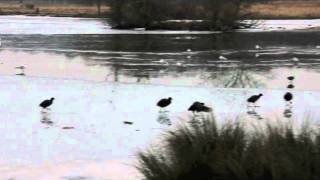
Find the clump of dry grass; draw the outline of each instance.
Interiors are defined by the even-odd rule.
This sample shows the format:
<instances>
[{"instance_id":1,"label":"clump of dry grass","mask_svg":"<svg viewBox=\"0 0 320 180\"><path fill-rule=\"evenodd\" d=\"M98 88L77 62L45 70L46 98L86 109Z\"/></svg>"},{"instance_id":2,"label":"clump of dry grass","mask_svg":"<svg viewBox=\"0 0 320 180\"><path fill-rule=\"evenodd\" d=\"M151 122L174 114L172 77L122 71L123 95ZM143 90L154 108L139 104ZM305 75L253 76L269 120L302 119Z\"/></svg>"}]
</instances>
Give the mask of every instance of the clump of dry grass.
<instances>
[{"instance_id":1,"label":"clump of dry grass","mask_svg":"<svg viewBox=\"0 0 320 180\"><path fill-rule=\"evenodd\" d=\"M306 179L320 179L320 133L312 131L308 126L304 126L298 131L294 131L288 126L274 126L268 125L264 132L258 131L249 133L241 124L226 124L219 128L214 119L205 119L199 123L190 123L170 131L166 134L163 148L156 148L150 149L146 152L140 152L138 155L139 163L138 168L146 180L176 180L195 179L200 180L223 179L227 180L242 179L251 179L255 180L266 179L272 180L289 179L297 180Z\"/></svg>"}]
</instances>

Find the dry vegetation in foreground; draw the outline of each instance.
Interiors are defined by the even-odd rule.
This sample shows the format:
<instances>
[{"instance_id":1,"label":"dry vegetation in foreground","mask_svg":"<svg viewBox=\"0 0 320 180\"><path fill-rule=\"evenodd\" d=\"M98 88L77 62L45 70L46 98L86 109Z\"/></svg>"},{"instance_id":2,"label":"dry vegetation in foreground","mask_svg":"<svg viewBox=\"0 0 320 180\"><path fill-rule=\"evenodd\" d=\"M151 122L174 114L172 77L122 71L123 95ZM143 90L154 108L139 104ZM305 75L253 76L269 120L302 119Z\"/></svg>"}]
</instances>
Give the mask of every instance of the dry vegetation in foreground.
<instances>
[{"instance_id":1,"label":"dry vegetation in foreground","mask_svg":"<svg viewBox=\"0 0 320 180\"><path fill-rule=\"evenodd\" d=\"M265 128L249 133L246 128L240 124L225 124L220 127L217 126L214 119L203 119L201 124L193 123L183 125L174 130L171 130L165 134L163 145L152 146L148 151L138 153L139 163L137 167L144 177L144 179L153 180L184 180L189 179L196 180L211 180L215 179L226 180L280 180L284 179L299 180L313 180L320 179L320 133L318 128L314 129L311 125L305 124L299 129L294 129L288 125L267 125Z\"/></svg>"},{"instance_id":2,"label":"dry vegetation in foreground","mask_svg":"<svg viewBox=\"0 0 320 180\"><path fill-rule=\"evenodd\" d=\"M97 7L95 6L90 6L70 5L56 5L52 6L46 5L35 6L33 9L29 9L25 7L22 7L18 4L10 4L0 3L0 15L38 15L45 16L43 15L58 16L79 17L97 17ZM101 14L104 15L108 13L110 8L106 6L102 6L101 9ZM39 12L37 12L37 8L39 8Z\"/></svg>"},{"instance_id":3,"label":"dry vegetation in foreground","mask_svg":"<svg viewBox=\"0 0 320 180\"><path fill-rule=\"evenodd\" d=\"M319 0L315 0L313 1L283 1L264 3L255 3L250 5L246 5L242 7L242 11L240 12L244 15L247 15L246 18L251 19L301 19L320 18L320 2Z\"/></svg>"}]
</instances>

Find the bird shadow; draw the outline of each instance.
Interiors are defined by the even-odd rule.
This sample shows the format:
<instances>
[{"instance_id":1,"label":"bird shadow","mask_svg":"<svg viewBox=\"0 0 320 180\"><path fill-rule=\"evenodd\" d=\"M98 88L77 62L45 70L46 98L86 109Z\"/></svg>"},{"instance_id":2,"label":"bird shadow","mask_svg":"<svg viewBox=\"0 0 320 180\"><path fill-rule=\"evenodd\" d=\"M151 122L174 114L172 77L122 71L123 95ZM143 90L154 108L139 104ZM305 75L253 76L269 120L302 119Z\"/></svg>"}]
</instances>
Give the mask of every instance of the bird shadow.
<instances>
[{"instance_id":1,"label":"bird shadow","mask_svg":"<svg viewBox=\"0 0 320 180\"><path fill-rule=\"evenodd\" d=\"M46 111L41 111L40 114L41 112L41 117L40 121L43 125L44 124L48 126L52 126L54 124L52 120L51 121L50 112Z\"/></svg>"},{"instance_id":2,"label":"bird shadow","mask_svg":"<svg viewBox=\"0 0 320 180\"><path fill-rule=\"evenodd\" d=\"M249 107L247 110L247 114L252 117L258 120L263 120L264 118L257 112L255 107L251 108Z\"/></svg>"},{"instance_id":3,"label":"bird shadow","mask_svg":"<svg viewBox=\"0 0 320 180\"><path fill-rule=\"evenodd\" d=\"M283 113L283 116L286 118L291 118L293 114L292 107L293 106L290 106L286 105L286 107Z\"/></svg>"},{"instance_id":4,"label":"bird shadow","mask_svg":"<svg viewBox=\"0 0 320 180\"><path fill-rule=\"evenodd\" d=\"M157 122L158 122L163 125L167 125L170 126L172 124L169 117L168 112L169 111L159 111L159 116L158 114Z\"/></svg>"}]
</instances>

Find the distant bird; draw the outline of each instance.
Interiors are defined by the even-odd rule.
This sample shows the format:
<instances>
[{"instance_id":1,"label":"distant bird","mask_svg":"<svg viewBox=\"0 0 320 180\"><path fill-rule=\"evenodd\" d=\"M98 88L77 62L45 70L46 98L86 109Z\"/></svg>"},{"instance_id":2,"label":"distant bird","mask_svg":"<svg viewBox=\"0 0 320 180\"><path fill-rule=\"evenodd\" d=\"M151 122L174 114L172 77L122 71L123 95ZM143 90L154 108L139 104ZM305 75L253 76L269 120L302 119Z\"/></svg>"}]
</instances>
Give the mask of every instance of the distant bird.
<instances>
[{"instance_id":1,"label":"distant bird","mask_svg":"<svg viewBox=\"0 0 320 180\"><path fill-rule=\"evenodd\" d=\"M158 107L163 108L169 106L171 104L172 98L170 97L166 99L167 98L165 98L158 101L157 106L160 106Z\"/></svg>"},{"instance_id":2,"label":"distant bird","mask_svg":"<svg viewBox=\"0 0 320 180\"><path fill-rule=\"evenodd\" d=\"M260 93L259 95L254 95L247 99L248 104L249 103L253 103L254 104L259 100L261 96L262 96L264 95Z\"/></svg>"},{"instance_id":3,"label":"distant bird","mask_svg":"<svg viewBox=\"0 0 320 180\"><path fill-rule=\"evenodd\" d=\"M124 121L123 123L128 125L132 125L134 123L129 121Z\"/></svg>"},{"instance_id":4,"label":"distant bird","mask_svg":"<svg viewBox=\"0 0 320 180\"><path fill-rule=\"evenodd\" d=\"M256 58L260 57L260 55L261 54L257 53L255 55Z\"/></svg>"},{"instance_id":5,"label":"distant bird","mask_svg":"<svg viewBox=\"0 0 320 180\"><path fill-rule=\"evenodd\" d=\"M160 63L165 65L169 65L168 61L163 59L160 59L159 63L160 61Z\"/></svg>"},{"instance_id":6,"label":"distant bird","mask_svg":"<svg viewBox=\"0 0 320 180\"><path fill-rule=\"evenodd\" d=\"M219 60L227 60L227 58L223 56L219 56Z\"/></svg>"},{"instance_id":7,"label":"distant bird","mask_svg":"<svg viewBox=\"0 0 320 180\"><path fill-rule=\"evenodd\" d=\"M295 86L292 84L290 84L286 87L289 89L293 89Z\"/></svg>"},{"instance_id":8,"label":"distant bird","mask_svg":"<svg viewBox=\"0 0 320 180\"><path fill-rule=\"evenodd\" d=\"M38 105L41 107L44 109L45 109L50 106L51 106L55 98L52 97L49 101L48 99L43 101Z\"/></svg>"},{"instance_id":9,"label":"distant bird","mask_svg":"<svg viewBox=\"0 0 320 180\"><path fill-rule=\"evenodd\" d=\"M289 80L292 81L296 78L294 76L290 76L286 78Z\"/></svg>"},{"instance_id":10,"label":"distant bird","mask_svg":"<svg viewBox=\"0 0 320 180\"><path fill-rule=\"evenodd\" d=\"M181 62L177 62L176 65L178 66L182 66L182 63Z\"/></svg>"},{"instance_id":11,"label":"distant bird","mask_svg":"<svg viewBox=\"0 0 320 180\"><path fill-rule=\"evenodd\" d=\"M316 48L319 49L320 49L320 45L317 45Z\"/></svg>"},{"instance_id":12,"label":"distant bird","mask_svg":"<svg viewBox=\"0 0 320 180\"><path fill-rule=\"evenodd\" d=\"M188 52L189 52L193 51L190 49L185 50Z\"/></svg>"},{"instance_id":13,"label":"distant bird","mask_svg":"<svg viewBox=\"0 0 320 180\"><path fill-rule=\"evenodd\" d=\"M75 127L69 126L64 126L66 127L62 127L62 129L67 130L71 129L75 129Z\"/></svg>"},{"instance_id":14,"label":"distant bird","mask_svg":"<svg viewBox=\"0 0 320 180\"><path fill-rule=\"evenodd\" d=\"M295 57L294 58L293 56L292 61L297 62L299 61L299 58Z\"/></svg>"},{"instance_id":15,"label":"distant bird","mask_svg":"<svg viewBox=\"0 0 320 180\"><path fill-rule=\"evenodd\" d=\"M291 103L291 101L293 98L293 97L292 93L288 92L284 95L284 97L285 101L289 103Z\"/></svg>"},{"instance_id":16,"label":"distant bird","mask_svg":"<svg viewBox=\"0 0 320 180\"><path fill-rule=\"evenodd\" d=\"M189 107L188 111L192 111L193 113L196 112L211 112L212 110L212 108L205 106L205 104L201 102L195 102Z\"/></svg>"},{"instance_id":17,"label":"distant bird","mask_svg":"<svg viewBox=\"0 0 320 180\"><path fill-rule=\"evenodd\" d=\"M19 72L16 73L16 75L20 75L24 76L25 74L24 69L25 71L25 66L18 66L16 67L15 68L15 69L19 69Z\"/></svg>"},{"instance_id":18,"label":"distant bird","mask_svg":"<svg viewBox=\"0 0 320 180\"><path fill-rule=\"evenodd\" d=\"M140 31L145 31L145 28L136 28L133 30Z\"/></svg>"},{"instance_id":19,"label":"distant bird","mask_svg":"<svg viewBox=\"0 0 320 180\"><path fill-rule=\"evenodd\" d=\"M21 70L25 69L25 66L18 66L14 68L18 69L22 69Z\"/></svg>"},{"instance_id":20,"label":"distant bird","mask_svg":"<svg viewBox=\"0 0 320 180\"><path fill-rule=\"evenodd\" d=\"M261 46L257 45L255 45L255 49L262 49Z\"/></svg>"}]
</instances>

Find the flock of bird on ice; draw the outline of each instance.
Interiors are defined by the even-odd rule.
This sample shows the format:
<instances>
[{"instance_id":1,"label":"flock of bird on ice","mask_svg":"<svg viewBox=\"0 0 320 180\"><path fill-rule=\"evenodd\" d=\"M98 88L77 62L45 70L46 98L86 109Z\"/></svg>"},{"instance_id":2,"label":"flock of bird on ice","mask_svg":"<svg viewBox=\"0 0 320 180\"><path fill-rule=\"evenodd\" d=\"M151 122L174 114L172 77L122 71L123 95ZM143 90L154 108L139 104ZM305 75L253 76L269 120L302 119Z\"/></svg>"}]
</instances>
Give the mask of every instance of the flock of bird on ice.
<instances>
[{"instance_id":1,"label":"flock of bird on ice","mask_svg":"<svg viewBox=\"0 0 320 180\"><path fill-rule=\"evenodd\" d=\"M192 111L193 113L198 112L211 112L212 110L212 108L205 105L205 103L200 102L196 101L189 107L188 111ZM247 99L248 107L252 104L256 107L256 105L255 103L264 95L260 93L260 94L257 95L253 95ZM170 105L172 101L172 99L170 96L169 98L165 98L158 101L157 106L161 107L159 108L164 108ZM292 102L293 98L293 94L290 92L286 92L283 97L287 104L288 105L290 105ZM290 76L287 78L289 81L289 85L286 87L289 89L293 89L294 87L293 83L292 83L294 79L294 76Z\"/></svg>"},{"instance_id":2,"label":"flock of bird on ice","mask_svg":"<svg viewBox=\"0 0 320 180\"><path fill-rule=\"evenodd\" d=\"M205 103L196 101L189 107L188 111L192 111L193 113L198 112L211 112L212 110L212 108L205 105ZM264 95L260 93L261 94L253 95L247 99L248 107L250 107L250 104L253 104L253 107L257 107L255 103ZM159 106L161 108L160 110L170 105L172 101L172 99L170 96L169 98L165 98L158 101L157 106ZM49 99L43 101L38 105L44 109L48 109L48 107L52 105L55 98L51 97L53 98ZM286 92L284 96L283 97L284 99L287 103L287 105L292 103L293 95L291 92ZM289 81L289 85L286 87L289 89L293 89L294 87L293 83L292 83L294 79L294 76L290 76L287 78ZM16 67L16 68L22 70L22 73L16 75L24 75L24 71L25 67L24 66ZM256 45L255 49L259 49L261 48L260 46ZM225 59L225 57L221 56L220 55L219 59ZM190 52L191 50L189 49L186 51Z\"/></svg>"},{"instance_id":3,"label":"flock of bird on ice","mask_svg":"<svg viewBox=\"0 0 320 180\"><path fill-rule=\"evenodd\" d=\"M212 108L205 105L205 103L196 101L188 108L188 111L192 111L193 113L198 112L196 113L203 112L211 112L212 110ZM253 107L257 107L255 103L264 95L261 93L259 93L261 94L253 95L247 99L248 107L253 104ZM157 106L160 107L160 110L170 105L172 101L172 98L170 97L168 98L164 98L158 101ZM51 99L47 99L43 101L38 105L44 110L45 109L47 109L52 105L55 98L53 96ZM290 92L286 92L283 97L284 99L287 103L287 105L290 105L292 102L293 98L293 94ZM294 76L290 76L287 78L289 81L289 85L286 87L289 89L293 89L294 87L293 83L292 83L294 79ZM131 122L129 123L130 122L126 123L125 121L125 124L131 124Z\"/></svg>"}]
</instances>

